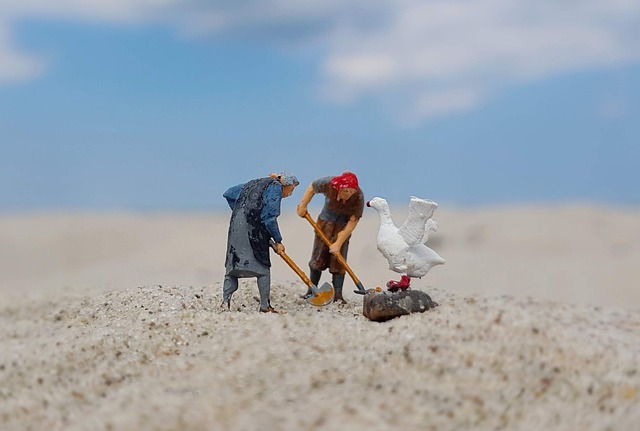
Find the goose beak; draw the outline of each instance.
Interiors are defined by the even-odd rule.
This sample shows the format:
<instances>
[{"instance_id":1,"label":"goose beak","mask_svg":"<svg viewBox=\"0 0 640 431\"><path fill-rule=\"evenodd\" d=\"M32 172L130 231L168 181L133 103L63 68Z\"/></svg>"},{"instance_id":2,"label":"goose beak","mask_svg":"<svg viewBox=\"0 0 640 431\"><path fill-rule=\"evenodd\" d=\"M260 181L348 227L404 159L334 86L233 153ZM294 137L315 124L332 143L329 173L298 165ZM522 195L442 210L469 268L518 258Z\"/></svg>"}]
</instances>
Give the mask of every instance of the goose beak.
<instances>
[{"instance_id":1,"label":"goose beak","mask_svg":"<svg viewBox=\"0 0 640 431\"><path fill-rule=\"evenodd\" d=\"M367 208L368 207L372 206L370 205L370 201L367 201L366 204Z\"/></svg>"}]
</instances>

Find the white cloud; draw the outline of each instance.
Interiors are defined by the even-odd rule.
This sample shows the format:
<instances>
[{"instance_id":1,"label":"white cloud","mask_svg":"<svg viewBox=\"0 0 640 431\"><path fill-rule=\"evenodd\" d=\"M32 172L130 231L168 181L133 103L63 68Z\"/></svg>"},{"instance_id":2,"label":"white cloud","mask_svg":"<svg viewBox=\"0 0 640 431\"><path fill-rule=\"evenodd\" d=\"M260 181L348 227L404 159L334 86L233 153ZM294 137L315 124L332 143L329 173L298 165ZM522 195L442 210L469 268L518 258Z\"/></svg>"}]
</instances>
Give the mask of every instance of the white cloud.
<instances>
[{"instance_id":1,"label":"white cloud","mask_svg":"<svg viewBox=\"0 0 640 431\"><path fill-rule=\"evenodd\" d=\"M513 2L505 0L433 1L406 0L400 2L394 17L374 32L354 32L350 29L334 34L324 67L327 89L339 89L337 93L355 98L367 95L380 95L379 91L394 93L394 99L403 98L408 111L404 115L424 118L472 108L506 86L585 68L609 67L640 60L640 1L580 1L562 2L541 0ZM361 58L385 58L384 71L392 70L393 74L381 73L374 67L335 68L335 64L348 64Z\"/></svg>"},{"instance_id":2,"label":"white cloud","mask_svg":"<svg viewBox=\"0 0 640 431\"><path fill-rule=\"evenodd\" d=\"M44 66L44 62L39 58L20 52L14 48L10 33L7 28L0 23L0 83L5 82L18 82L28 80L36 77L42 73Z\"/></svg>"},{"instance_id":3,"label":"white cloud","mask_svg":"<svg viewBox=\"0 0 640 431\"><path fill-rule=\"evenodd\" d=\"M395 59L390 55L385 55L383 52L367 55L335 56L328 59L325 64L325 71L332 76L337 76L341 78L341 82L336 83L330 88L327 91L336 93L332 97L345 101L349 101L355 97L358 92L364 91L373 86L381 87L385 84L395 80L398 75L397 65Z\"/></svg>"},{"instance_id":4,"label":"white cloud","mask_svg":"<svg viewBox=\"0 0 640 431\"><path fill-rule=\"evenodd\" d=\"M209 2L202 0L4 0L0 6L0 22L5 22L5 31L15 20L26 17L133 24L160 22L175 28L182 34L198 35L230 32L289 47L294 45L320 53L319 65L324 81L320 87L324 97L345 103L365 97L403 107L398 114L412 121L474 108L507 86L588 68L613 67L640 60L640 0L378 0L222 0ZM0 82L37 75L39 60L15 47L8 32L0 41Z\"/></svg>"},{"instance_id":5,"label":"white cloud","mask_svg":"<svg viewBox=\"0 0 640 431\"><path fill-rule=\"evenodd\" d=\"M112 22L116 23L141 21L151 18L173 6L179 5L181 0L3 0L0 4L0 17L11 19L30 17L84 21Z\"/></svg>"}]
</instances>

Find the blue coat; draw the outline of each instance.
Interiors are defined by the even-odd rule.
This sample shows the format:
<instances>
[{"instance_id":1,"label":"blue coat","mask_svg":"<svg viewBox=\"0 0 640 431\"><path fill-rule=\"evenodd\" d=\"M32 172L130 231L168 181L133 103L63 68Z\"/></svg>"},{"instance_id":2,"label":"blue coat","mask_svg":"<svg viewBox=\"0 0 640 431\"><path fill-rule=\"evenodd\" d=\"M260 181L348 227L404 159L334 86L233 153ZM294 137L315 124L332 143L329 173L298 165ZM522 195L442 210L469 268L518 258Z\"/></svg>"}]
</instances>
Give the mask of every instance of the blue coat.
<instances>
[{"instance_id":1,"label":"blue coat","mask_svg":"<svg viewBox=\"0 0 640 431\"><path fill-rule=\"evenodd\" d=\"M232 209L227 244L227 253L225 265L227 275L239 277L252 277L269 273L270 267L269 240L272 239L276 242L282 242L282 237L277 222L277 218L280 214L282 194L282 187L279 181L270 177L253 180L230 188L223 195Z\"/></svg>"}]
</instances>

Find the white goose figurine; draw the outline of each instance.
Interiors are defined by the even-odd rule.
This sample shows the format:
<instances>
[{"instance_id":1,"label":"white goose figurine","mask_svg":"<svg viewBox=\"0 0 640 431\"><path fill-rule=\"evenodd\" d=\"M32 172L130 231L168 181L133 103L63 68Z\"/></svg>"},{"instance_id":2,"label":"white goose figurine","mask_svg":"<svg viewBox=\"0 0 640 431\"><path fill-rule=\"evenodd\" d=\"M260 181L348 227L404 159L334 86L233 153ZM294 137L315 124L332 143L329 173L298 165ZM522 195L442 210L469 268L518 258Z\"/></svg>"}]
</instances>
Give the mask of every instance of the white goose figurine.
<instances>
[{"instance_id":1,"label":"white goose figurine","mask_svg":"<svg viewBox=\"0 0 640 431\"><path fill-rule=\"evenodd\" d=\"M405 222L400 228L396 227L392 219L388 203L384 198L376 197L367 202L367 206L373 208L378 212L380 224L377 240L377 248L388 261L390 270L402 274L401 281L390 280L387 284L389 291L404 290L410 287L410 278L421 278L434 266L446 263L443 258L426 245L431 230L436 231L437 223L431 218L437 206L436 202L411 196L408 216Z\"/></svg>"}]
</instances>

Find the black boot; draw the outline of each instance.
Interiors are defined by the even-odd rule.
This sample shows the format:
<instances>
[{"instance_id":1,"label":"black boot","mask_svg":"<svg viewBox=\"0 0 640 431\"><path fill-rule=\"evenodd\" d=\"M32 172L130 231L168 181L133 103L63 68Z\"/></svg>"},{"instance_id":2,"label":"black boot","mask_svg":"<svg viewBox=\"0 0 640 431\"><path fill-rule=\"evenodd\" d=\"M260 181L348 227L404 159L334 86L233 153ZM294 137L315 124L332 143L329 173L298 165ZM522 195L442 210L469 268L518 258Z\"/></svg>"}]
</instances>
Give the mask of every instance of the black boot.
<instances>
[{"instance_id":1,"label":"black boot","mask_svg":"<svg viewBox=\"0 0 640 431\"><path fill-rule=\"evenodd\" d=\"M333 286L335 291L334 302L340 304L347 304L347 301L343 297L342 293L345 275L343 273L342 275L338 274L332 274L332 280Z\"/></svg>"}]
</instances>

